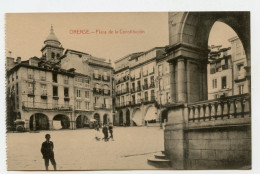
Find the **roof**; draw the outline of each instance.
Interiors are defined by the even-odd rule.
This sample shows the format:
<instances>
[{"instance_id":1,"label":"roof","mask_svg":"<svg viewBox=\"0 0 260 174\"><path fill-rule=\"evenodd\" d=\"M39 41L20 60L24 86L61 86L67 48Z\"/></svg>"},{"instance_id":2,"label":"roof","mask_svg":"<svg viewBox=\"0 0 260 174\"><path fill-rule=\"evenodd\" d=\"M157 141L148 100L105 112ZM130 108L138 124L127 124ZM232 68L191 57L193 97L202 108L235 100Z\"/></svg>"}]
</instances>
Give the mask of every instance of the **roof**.
<instances>
[{"instance_id":1,"label":"roof","mask_svg":"<svg viewBox=\"0 0 260 174\"><path fill-rule=\"evenodd\" d=\"M54 33L53 26L51 26L50 34L48 36L45 41L45 42L48 41L56 41L60 43L58 39Z\"/></svg>"}]
</instances>

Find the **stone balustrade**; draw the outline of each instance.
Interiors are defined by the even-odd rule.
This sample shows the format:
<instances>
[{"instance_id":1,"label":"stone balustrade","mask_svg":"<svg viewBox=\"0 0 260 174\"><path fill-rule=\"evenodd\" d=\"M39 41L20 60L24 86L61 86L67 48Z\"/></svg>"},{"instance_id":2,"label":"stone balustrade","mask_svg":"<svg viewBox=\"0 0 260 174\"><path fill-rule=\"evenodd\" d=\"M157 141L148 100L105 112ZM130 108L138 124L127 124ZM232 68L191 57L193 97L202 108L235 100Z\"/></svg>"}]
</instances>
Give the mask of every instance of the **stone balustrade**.
<instances>
[{"instance_id":1,"label":"stone balustrade","mask_svg":"<svg viewBox=\"0 0 260 174\"><path fill-rule=\"evenodd\" d=\"M222 119L238 118L249 117L251 116L250 111L250 98L249 94L244 94L242 95L238 95L227 97L211 100L197 102L188 104L188 121L191 122L195 122L206 121Z\"/></svg>"}]
</instances>

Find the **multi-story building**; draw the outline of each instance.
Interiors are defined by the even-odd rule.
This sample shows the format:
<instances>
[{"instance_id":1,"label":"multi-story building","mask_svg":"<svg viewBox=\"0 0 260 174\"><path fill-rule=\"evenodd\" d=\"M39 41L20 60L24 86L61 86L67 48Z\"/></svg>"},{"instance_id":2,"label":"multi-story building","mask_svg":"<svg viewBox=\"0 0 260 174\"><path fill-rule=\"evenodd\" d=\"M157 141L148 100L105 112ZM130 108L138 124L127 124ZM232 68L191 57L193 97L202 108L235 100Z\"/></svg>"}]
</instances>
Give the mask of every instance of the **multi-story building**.
<instances>
[{"instance_id":1,"label":"multi-story building","mask_svg":"<svg viewBox=\"0 0 260 174\"><path fill-rule=\"evenodd\" d=\"M247 63L245 53L240 39L237 36L229 39L231 43L231 47L225 48L221 48L217 46L211 49L209 54L208 73L208 98L209 100L223 97L248 93L249 86L248 85L249 80L245 68L247 68Z\"/></svg>"},{"instance_id":2,"label":"multi-story building","mask_svg":"<svg viewBox=\"0 0 260 174\"><path fill-rule=\"evenodd\" d=\"M75 72L83 74L88 74L91 78L91 82L89 87L91 95L89 97L90 104L89 109L90 112L84 114L89 116L84 120L93 118L102 124L113 123L112 95L112 83L113 69L110 61L107 63L105 59L94 57L90 54L73 50L67 49L64 54L61 58L61 67L67 69L71 69L71 68L75 69ZM78 99L75 103L79 104L81 103ZM85 89L85 97L88 93ZM80 94L77 92L76 96ZM80 93L81 97L84 95ZM85 102L85 106L87 106L86 101Z\"/></svg>"},{"instance_id":3,"label":"multi-story building","mask_svg":"<svg viewBox=\"0 0 260 174\"><path fill-rule=\"evenodd\" d=\"M44 130L56 128L58 124L63 128L79 128L87 126L91 126L91 124L95 119L104 123L113 122L112 109L112 94L111 90L112 82L112 75L113 69L110 62L105 62L105 59L96 58L88 54L70 50L66 50L64 54L61 44L55 35L52 26L51 31L44 43L42 50L42 58L33 57L23 62L19 56L16 61L10 56L7 57L6 69L7 93L7 125L9 129L15 126L20 129L31 130Z\"/></svg>"},{"instance_id":4,"label":"multi-story building","mask_svg":"<svg viewBox=\"0 0 260 174\"><path fill-rule=\"evenodd\" d=\"M164 47L156 47L145 52L134 53L121 58L115 62L115 67L116 97L116 106L117 112L115 118L115 124L120 125L136 125L138 126L143 125L148 122L152 123L159 122L160 114L158 110L161 105L165 103L167 92L169 85L163 90L163 85L164 79L167 79L167 77L163 77L162 71L162 67L166 61L163 57L164 57ZM159 90L159 85L156 83L161 83L161 90ZM158 75L159 70L161 72L160 77Z\"/></svg>"},{"instance_id":5,"label":"multi-story building","mask_svg":"<svg viewBox=\"0 0 260 174\"><path fill-rule=\"evenodd\" d=\"M232 82L233 82L232 68L232 64L231 47L219 49L221 48L217 47L216 48L212 48L210 53L209 53L208 74L208 98L209 100L227 96L229 96L233 95L233 86Z\"/></svg>"},{"instance_id":6,"label":"multi-story building","mask_svg":"<svg viewBox=\"0 0 260 174\"><path fill-rule=\"evenodd\" d=\"M233 76L234 80L233 85L233 89L234 95L248 93L250 88L249 85L249 75L245 72L250 72L245 70L248 68L247 61L244 49L239 37L235 36L237 37L230 38L229 40L231 43L232 56L233 66Z\"/></svg>"}]
</instances>

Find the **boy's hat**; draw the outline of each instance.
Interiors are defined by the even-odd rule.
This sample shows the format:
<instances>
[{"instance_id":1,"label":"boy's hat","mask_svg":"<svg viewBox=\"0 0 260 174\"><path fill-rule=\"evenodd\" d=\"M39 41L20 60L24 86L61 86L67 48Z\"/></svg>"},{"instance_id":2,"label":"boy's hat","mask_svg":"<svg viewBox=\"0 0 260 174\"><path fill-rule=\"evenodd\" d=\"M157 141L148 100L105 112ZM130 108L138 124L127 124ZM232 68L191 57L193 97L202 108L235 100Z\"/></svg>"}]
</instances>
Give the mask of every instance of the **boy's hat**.
<instances>
[{"instance_id":1,"label":"boy's hat","mask_svg":"<svg viewBox=\"0 0 260 174\"><path fill-rule=\"evenodd\" d=\"M47 137L50 138L50 134L46 134L45 137L46 139Z\"/></svg>"}]
</instances>

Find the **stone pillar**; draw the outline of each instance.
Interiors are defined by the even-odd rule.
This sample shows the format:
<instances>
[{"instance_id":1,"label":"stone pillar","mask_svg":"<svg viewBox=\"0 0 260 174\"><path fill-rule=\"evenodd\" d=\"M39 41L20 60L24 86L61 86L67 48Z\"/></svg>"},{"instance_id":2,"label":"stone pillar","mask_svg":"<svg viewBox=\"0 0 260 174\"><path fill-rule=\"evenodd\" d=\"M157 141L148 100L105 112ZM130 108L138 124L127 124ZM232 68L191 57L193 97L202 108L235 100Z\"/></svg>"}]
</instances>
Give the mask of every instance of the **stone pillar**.
<instances>
[{"instance_id":1,"label":"stone pillar","mask_svg":"<svg viewBox=\"0 0 260 174\"><path fill-rule=\"evenodd\" d=\"M179 103L183 103L187 102L187 89L186 78L185 61L184 59L178 59L177 62L177 102Z\"/></svg>"},{"instance_id":2,"label":"stone pillar","mask_svg":"<svg viewBox=\"0 0 260 174\"><path fill-rule=\"evenodd\" d=\"M30 129L30 120L27 120L26 118L25 122L25 126L24 124L25 130L25 131L29 131Z\"/></svg>"},{"instance_id":3,"label":"stone pillar","mask_svg":"<svg viewBox=\"0 0 260 174\"><path fill-rule=\"evenodd\" d=\"M188 121L188 109L186 105L179 105L178 107L172 108L168 110L168 122L164 131L164 142L166 155L170 158L172 165L173 169L185 169L186 167L186 157L187 149L186 151L187 146L187 142L185 138L185 134L184 130L186 126L186 122Z\"/></svg>"},{"instance_id":4,"label":"stone pillar","mask_svg":"<svg viewBox=\"0 0 260 174\"><path fill-rule=\"evenodd\" d=\"M33 129L35 132L36 128L36 116L37 115L33 114Z\"/></svg>"},{"instance_id":5,"label":"stone pillar","mask_svg":"<svg viewBox=\"0 0 260 174\"><path fill-rule=\"evenodd\" d=\"M170 90L171 98L171 102L174 103L176 102L176 89L175 74L176 76L175 68L175 64L173 63L169 63L170 71Z\"/></svg>"},{"instance_id":6,"label":"stone pillar","mask_svg":"<svg viewBox=\"0 0 260 174\"><path fill-rule=\"evenodd\" d=\"M53 120L49 120L49 130L53 130Z\"/></svg>"}]
</instances>

